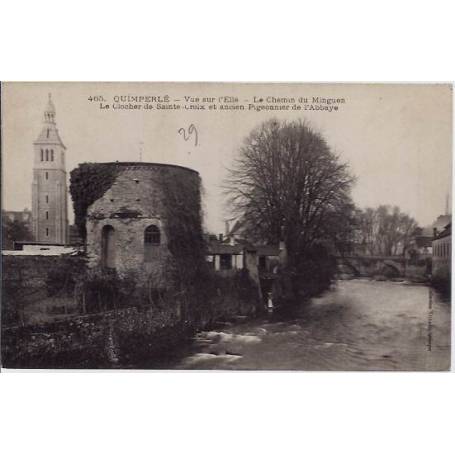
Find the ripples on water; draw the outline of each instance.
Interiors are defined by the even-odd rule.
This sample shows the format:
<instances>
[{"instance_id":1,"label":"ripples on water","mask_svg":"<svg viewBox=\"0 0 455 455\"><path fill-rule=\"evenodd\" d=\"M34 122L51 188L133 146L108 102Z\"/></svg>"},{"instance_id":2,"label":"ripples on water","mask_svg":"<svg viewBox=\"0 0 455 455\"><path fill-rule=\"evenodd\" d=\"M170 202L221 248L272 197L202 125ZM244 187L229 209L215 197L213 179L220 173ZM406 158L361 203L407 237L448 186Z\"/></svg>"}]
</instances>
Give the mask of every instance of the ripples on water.
<instances>
[{"instance_id":1,"label":"ripples on water","mask_svg":"<svg viewBox=\"0 0 455 455\"><path fill-rule=\"evenodd\" d=\"M444 370L450 367L450 303L441 299L434 290L432 297L431 335L432 341L431 351L428 350L429 288L421 285L363 280L339 281L335 288L324 295L296 309L293 315L274 315L271 320L265 318L238 324L228 324L220 331L201 332L194 339L191 345L169 368L192 369L213 369L356 370Z\"/></svg>"}]
</instances>

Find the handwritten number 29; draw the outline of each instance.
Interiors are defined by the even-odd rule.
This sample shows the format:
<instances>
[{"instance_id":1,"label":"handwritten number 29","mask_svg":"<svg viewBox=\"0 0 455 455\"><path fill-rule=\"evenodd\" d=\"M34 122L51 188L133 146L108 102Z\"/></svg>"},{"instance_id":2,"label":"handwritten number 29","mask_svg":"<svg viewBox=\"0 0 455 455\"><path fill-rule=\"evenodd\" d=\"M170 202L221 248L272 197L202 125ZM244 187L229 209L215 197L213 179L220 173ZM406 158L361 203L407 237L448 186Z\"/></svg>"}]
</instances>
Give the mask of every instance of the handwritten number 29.
<instances>
[{"instance_id":1,"label":"handwritten number 29","mask_svg":"<svg viewBox=\"0 0 455 455\"><path fill-rule=\"evenodd\" d=\"M187 130L183 127L178 130L178 134L183 135L184 140L187 141L191 138L193 137L194 139L194 146L198 146L198 132L194 124L190 124Z\"/></svg>"}]
</instances>

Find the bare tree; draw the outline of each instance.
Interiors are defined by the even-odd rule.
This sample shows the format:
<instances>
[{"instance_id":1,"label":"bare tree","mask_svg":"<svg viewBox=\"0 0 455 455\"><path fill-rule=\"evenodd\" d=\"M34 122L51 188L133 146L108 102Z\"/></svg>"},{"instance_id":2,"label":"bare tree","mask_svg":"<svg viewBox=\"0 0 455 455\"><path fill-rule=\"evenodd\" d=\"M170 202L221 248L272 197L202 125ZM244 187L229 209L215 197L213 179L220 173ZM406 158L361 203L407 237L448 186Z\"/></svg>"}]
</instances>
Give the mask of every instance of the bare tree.
<instances>
[{"instance_id":1,"label":"bare tree","mask_svg":"<svg viewBox=\"0 0 455 455\"><path fill-rule=\"evenodd\" d=\"M369 208L357 213L357 223L360 233L360 240L366 247L367 252L372 255L378 255L391 256L405 253L408 247L412 235L418 226L414 219L401 211L397 206L392 207L385 205L381 205L375 209Z\"/></svg>"},{"instance_id":2,"label":"bare tree","mask_svg":"<svg viewBox=\"0 0 455 455\"><path fill-rule=\"evenodd\" d=\"M316 241L337 233L337 226L341 226L346 214L351 212L353 208L350 197L350 191L353 179L348 170L347 164L341 163L338 157L331 151L324 138L303 121L285 122L271 120L263 123L246 138L231 169L225 184L230 210L243 219L247 236L253 240L277 244L282 239L285 243L288 254L288 265L293 266Z\"/></svg>"}]
</instances>

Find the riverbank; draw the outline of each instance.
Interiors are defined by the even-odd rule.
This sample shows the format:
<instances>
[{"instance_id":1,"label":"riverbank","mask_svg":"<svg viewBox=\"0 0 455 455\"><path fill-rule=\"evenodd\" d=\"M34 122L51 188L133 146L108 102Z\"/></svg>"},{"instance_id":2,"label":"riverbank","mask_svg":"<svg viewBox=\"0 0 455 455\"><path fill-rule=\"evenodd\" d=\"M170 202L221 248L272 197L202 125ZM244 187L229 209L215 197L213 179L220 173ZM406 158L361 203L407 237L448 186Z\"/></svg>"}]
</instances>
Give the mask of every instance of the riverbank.
<instances>
[{"instance_id":1,"label":"riverbank","mask_svg":"<svg viewBox=\"0 0 455 455\"><path fill-rule=\"evenodd\" d=\"M365 278L347 281L339 281L333 289L297 308L295 314L275 315L269 319L265 317L240 323L228 323L223 328L197 333L190 346L185 346L175 360L165 367L181 369L294 370L319 371L333 370L350 371L434 371L447 370L450 366L450 301L444 299L433 289L421 284L371 281Z\"/></svg>"}]
</instances>

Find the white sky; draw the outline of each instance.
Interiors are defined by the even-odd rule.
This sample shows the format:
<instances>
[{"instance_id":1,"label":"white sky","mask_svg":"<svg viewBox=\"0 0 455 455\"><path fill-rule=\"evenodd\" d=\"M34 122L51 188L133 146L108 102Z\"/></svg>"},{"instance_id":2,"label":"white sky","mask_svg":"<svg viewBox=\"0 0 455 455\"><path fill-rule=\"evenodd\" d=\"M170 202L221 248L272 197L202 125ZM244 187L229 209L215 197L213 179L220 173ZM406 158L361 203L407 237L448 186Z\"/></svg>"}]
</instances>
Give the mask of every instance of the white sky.
<instances>
[{"instance_id":1,"label":"white sky","mask_svg":"<svg viewBox=\"0 0 455 455\"><path fill-rule=\"evenodd\" d=\"M143 161L177 164L195 169L200 173L205 191L204 202L206 227L212 232L223 232L225 215L220 188L225 172L244 137L257 125L273 116L282 119L304 118L325 136L329 144L348 163L358 179L353 191L354 202L361 207L394 204L415 218L422 225L427 225L444 212L446 195L451 190L451 164L452 136L451 87L447 85L293 84L236 84L56 83L7 83L2 86L2 157L3 207L8 210L20 210L31 207L31 192L33 153L32 143L41 131L43 112L50 91L56 108L57 125L62 139L67 148L66 160L68 172L82 162L138 161L141 147ZM219 111L99 110L99 102L89 102L87 97L102 95L110 105L113 95L168 95L173 99L183 99L184 95L204 97L236 96L241 100L270 96L283 97L315 96L345 98L346 102L338 112L279 112ZM199 132L199 145L195 148L191 140L186 143L178 132L181 127L187 128L193 123ZM71 204L69 220L73 220Z\"/></svg>"}]
</instances>

